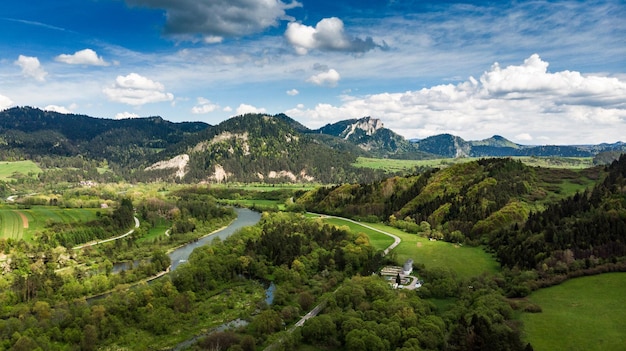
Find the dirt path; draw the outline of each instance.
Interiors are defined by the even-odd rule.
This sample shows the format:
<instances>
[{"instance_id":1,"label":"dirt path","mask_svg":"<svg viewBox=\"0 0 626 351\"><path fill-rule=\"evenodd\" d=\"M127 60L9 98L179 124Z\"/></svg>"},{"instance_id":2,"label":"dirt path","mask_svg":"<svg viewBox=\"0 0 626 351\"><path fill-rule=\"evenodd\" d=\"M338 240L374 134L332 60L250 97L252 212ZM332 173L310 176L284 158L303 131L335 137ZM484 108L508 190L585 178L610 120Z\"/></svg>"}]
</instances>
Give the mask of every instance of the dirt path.
<instances>
[{"instance_id":1,"label":"dirt path","mask_svg":"<svg viewBox=\"0 0 626 351\"><path fill-rule=\"evenodd\" d=\"M29 223L28 219L25 214L19 211L16 211L20 216L22 220L24 229L28 229L29 227Z\"/></svg>"}]
</instances>

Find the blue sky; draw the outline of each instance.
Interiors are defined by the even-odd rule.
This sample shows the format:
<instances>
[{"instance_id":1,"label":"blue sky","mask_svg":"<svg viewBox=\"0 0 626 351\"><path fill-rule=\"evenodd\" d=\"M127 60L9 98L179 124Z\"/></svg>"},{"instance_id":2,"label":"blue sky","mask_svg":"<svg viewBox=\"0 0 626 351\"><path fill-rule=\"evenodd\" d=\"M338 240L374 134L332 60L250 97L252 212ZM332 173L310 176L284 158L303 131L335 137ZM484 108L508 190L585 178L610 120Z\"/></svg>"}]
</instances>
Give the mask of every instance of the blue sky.
<instances>
[{"instance_id":1,"label":"blue sky","mask_svg":"<svg viewBox=\"0 0 626 351\"><path fill-rule=\"evenodd\" d=\"M27 106L107 118L129 118L159 115L170 121L202 121L214 125L232 116L248 112L285 113L312 129L344 119L370 116L381 119L385 126L408 138L421 138L442 133L451 133L473 141L497 134L523 144L575 144L626 141L626 4L622 1L478 1L474 2L402 0L292 1L268 0L3 0L0 11L0 108Z\"/></svg>"}]
</instances>

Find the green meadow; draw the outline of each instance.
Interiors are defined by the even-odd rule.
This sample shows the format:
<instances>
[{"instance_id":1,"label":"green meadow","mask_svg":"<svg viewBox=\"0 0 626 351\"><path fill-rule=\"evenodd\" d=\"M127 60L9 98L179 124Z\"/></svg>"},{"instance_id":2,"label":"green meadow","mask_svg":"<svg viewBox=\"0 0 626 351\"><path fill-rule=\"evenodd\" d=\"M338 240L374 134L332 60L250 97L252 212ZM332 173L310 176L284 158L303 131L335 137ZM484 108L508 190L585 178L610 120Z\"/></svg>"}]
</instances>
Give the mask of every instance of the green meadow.
<instances>
[{"instance_id":1,"label":"green meadow","mask_svg":"<svg viewBox=\"0 0 626 351\"><path fill-rule=\"evenodd\" d=\"M458 278L468 278L479 275L485 272L495 273L499 271L499 264L492 256L479 247L461 246L441 241L432 241L414 234L410 234L393 227L378 223L367 223L366 225L400 237L402 242L392 251L398 264L402 264L411 257L416 264L424 264L426 268L439 267L447 267L454 271ZM336 218L324 218L326 222L342 226L348 226L351 230L365 233L370 239L371 244L377 249L384 249L393 243L393 238L355 223Z\"/></svg>"},{"instance_id":2,"label":"green meadow","mask_svg":"<svg viewBox=\"0 0 626 351\"><path fill-rule=\"evenodd\" d=\"M484 272L495 273L499 271L499 264L490 254L486 252L480 247L463 246L442 241L433 241L415 234L410 234L396 228L380 224L371 224L372 227L391 233L401 238L402 242L392 251L395 253L397 262L402 263L411 258L417 264L424 264L426 268L439 267L447 267L456 273L458 278L468 278L482 274Z\"/></svg>"},{"instance_id":3,"label":"green meadow","mask_svg":"<svg viewBox=\"0 0 626 351\"><path fill-rule=\"evenodd\" d=\"M626 273L609 273L600 275L578 278L569 280L559 285L539 290L531 294L527 299L531 302L538 305L543 309L541 313L525 313L521 315L524 326L524 334L526 341L531 343L535 351L556 351L560 350L577 351L617 351L626 349Z\"/></svg>"},{"instance_id":4,"label":"green meadow","mask_svg":"<svg viewBox=\"0 0 626 351\"><path fill-rule=\"evenodd\" d=\"M37 174L42 172L41 168L32 161L28 160L29 161L13 161L15 162L1 161L0 164L0 180L6 181L7 180L12 179L14 174L17 173L25 175L31 174Z\"/></svg>"},{"instance_id":5,"label":"green meadow","mask_svg":"<svg viewBox=\"0 0 626 351\"><path fill-rule=\"evenodd\" d=\"M393 238L389 236L374 230L368 228L358 224L339 218L324 218L324 222L326 222L338 226L347 226L351 231L356 232L360 232L365 234L369 237L370 243L375 249L379 250L383 250L390 246L394 242Z\"/></svg>"}]
</instances>

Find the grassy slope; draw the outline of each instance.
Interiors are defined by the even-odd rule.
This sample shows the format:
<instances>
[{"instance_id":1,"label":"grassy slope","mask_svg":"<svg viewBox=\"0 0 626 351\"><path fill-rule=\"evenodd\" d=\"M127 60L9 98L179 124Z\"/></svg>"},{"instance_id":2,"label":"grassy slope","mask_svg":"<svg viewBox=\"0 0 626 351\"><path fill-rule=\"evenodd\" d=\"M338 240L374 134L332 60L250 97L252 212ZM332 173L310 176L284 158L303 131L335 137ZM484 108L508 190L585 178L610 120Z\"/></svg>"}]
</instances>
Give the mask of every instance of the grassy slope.
<instances>
[{"instance_id":1,"label":"grassy slope","mask_svg":"<svg viewBox=\"0 0 626 351\"><path fill-rule=\"evenodd\" d=\"M391 237L381 233L348 221L338 218L325 218L324 221L328 223L333 224L337 226L345 226L349 227L351 231L356 232L361 232L365 234L369 237L370 243L376 250L383 250L390 246L395 240ZM374 227L371 223L367 223L367 225Z\"/></svg>"},{"instance_id":2,"label":"grassy slope","mask_svg":"<svg viewBox=\"0 0 626 351\"><path fill-rule=\"evenodd\" d=\"M416 263L424 264L427 268L436 267L447 267L453 270L459 278L468 278L486 272L494 273L499 271L499 265L488 253L477 247L463 247L441 241L431 241L413 234L409 234L396 228L377 223L366 223L372 227L396 235L403 240L395 250L397 264L403 264L408 258L412 258ZM354 231L365 233L370 239L371 244L377 249L383 249L389 246L394 241L389 237L350 222L335 218L329 218L324 221L337 225L345 225Z\"/></svg>"},{"instance_id":3,"label":"grassy slope","mask_svg":"<svg viewBox=\"0 0 626 351\"><path fill-rule=\"evenodd\" d=\"M467 278L479 275L484 272L489 272L494 273L499 271L499 265L491 255L487 253L479 247L459 246L454 244L441 241L430 241L426 238L404 232L398 229L381 224L372 224L372 227L386 231L400 237L403 240L395 250L397 263L404 263L408 258L412 258L416 264L424 264L426 268L439 267L447 267L454 271L459 278Z\"/></svg>"},{"instance_id":4,"label":"grassy slope","mask_svg":"<svg viewBox=\"0 0 626 351\"><path fill-rule=\"evenodd\" d=\"M526 338L536 351L579 350L624 350L626 343L626 305L624 301L626 294L626 273L610 273L601 275L572 279L556 286L536 291L529 297L530 301L541 306L544 312L535 314L524 313L521 318L524 323L524 327Z\"/></svg>"},{"instance_id":5,"label":"grassy slope","mask_svg":"<svg viewBox=\"0 0 626 351\"><path fill-rule=\"evenodd\" d=\"M33 161L27 160L29 161L20 161L10 162L4 161L0 162L0 179L5 181L11 178L15 172L27 175L31 172L35 174L42 172L41 168L39 168Z\"/></svg>"}]
</instances>

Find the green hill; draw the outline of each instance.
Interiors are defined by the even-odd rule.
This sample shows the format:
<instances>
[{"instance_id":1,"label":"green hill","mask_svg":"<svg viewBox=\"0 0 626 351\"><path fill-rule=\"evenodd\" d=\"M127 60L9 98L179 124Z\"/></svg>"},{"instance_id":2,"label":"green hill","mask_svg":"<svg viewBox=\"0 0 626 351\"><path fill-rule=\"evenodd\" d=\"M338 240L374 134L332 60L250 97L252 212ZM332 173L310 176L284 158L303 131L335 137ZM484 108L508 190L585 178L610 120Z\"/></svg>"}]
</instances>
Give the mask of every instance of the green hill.
<instances>
[{"instance_id":1,"label":"green hill","mask_svg":"<svg viewBox=\"0 0 626 351\"><path fill-rule=\"evenodd\" d=\"M369 184L350 184L313 190L298 200L312 211L361 218L374 218L391 222L396 226L416 232L424 229L420 225L424 222L447 239L459 234L452 234L458 232L462 234L461 240L480 241L487 234L516 223L523 224L531 211L540 211L548 204L578 190L583 190L598 178L600 169L581 171L534 168L510 159L483 159L457 164L440 170L436 169L420 175L392 178Z\"/></svg>"},{"instance_id":2,"label":"green hill","mask_svg":"<svg viewBox=\"0 0 626 351\"><path fill-rule=\"evenodd\" d=\"M215 126L205 130L164 151L161 155L171 157L170 162L156 164L137 174L137 179L153 179L157 177L176 178L185 182L221 182L225 181L248 182L311 182L334 183L371 180L381 176L382 172L370 170L364 171L353 166L357 155L351 152L351 147L336 139L329 143L328 136L319 136L315 134L302 134L297 130L298 124L284 115L274 116L258 114L249 114L231 118Z\"/></svg>"}]
</instances>

